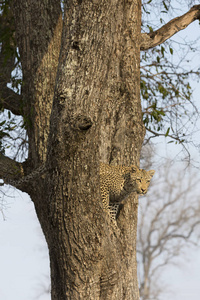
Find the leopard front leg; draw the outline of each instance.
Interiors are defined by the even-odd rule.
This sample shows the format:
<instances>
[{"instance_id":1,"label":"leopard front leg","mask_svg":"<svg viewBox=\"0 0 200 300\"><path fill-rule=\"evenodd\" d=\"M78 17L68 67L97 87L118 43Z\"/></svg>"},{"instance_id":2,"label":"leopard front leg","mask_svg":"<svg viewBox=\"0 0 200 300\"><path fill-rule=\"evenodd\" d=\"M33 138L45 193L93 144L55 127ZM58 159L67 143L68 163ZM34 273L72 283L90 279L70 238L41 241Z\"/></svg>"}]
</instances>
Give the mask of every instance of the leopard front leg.
<instances>
[{"instance_id":1,"label":"leopard front leg","mask_svg":"<svg viewBox=\"0 0 200 300\"><path fill-rule=\"evenodd\" d=\"M113 204L109 205L109 193L105 194L106 193L102 193L102 202L104 211L109 214L110 219L111 223L112 227L113 225L114 230L118 232L119 230L118 225L117 227L116 216L118 210L119 204Z\"/></svg>"},{"instance_id":2,"label":"leopard front leg","mask_svg":"<svg viewBox=\"0 0 200 300\"><path fill-rule=\"evenodd\" d=\"M119 204L117 203L110 203L109 208L110 213L111 217L112 220L116 220L117 212L118 214Z\"/></svg>"},{"instance_id":3,"label":"leopard front leg","mask_svg":"<svg viewBox=\"0 0 200 300\"><path fill-rule=\"evenodd\" d=\"M104 212L105 210L108 214L109 210L109 193L105 193L102 191L101 190L102 201Z\"/></svg>"}]
</instances>

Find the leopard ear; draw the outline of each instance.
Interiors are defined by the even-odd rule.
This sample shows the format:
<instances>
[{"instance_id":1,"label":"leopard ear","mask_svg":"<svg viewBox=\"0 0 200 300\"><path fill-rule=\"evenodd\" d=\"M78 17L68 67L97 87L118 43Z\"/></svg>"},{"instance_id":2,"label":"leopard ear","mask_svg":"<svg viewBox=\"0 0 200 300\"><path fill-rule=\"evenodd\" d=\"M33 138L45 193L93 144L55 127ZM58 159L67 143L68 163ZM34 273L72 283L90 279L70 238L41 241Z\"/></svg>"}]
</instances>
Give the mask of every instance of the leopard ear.
<instances>
[{"instance_id":1,"label":"leopard ear","mask_svg":"<svg viewBox=\"0 0 200 300\"><path fill-rule=\"evenodd\" d=\"M149 171L148 171L151 177L153 177L154 173L155 175L155 170L151 170Z\"/></svg>"}]
</instances>

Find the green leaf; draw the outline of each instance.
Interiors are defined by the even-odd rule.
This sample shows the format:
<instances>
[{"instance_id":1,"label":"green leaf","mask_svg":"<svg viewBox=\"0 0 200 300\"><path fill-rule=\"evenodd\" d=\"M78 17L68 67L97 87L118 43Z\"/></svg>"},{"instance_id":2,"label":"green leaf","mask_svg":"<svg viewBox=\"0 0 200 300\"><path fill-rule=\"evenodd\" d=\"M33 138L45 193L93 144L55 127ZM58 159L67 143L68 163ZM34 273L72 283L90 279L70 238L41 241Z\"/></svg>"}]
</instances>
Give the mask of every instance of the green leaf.
<instances>
[{"instance_id":1,"label":"green leaf","mask_svg":"<svg viewBox=\"0 0 200 300\"><path fill-rule=\"evenodd\" d=\"M166 9L167 12L168 10L168 8L165 2L166 1L162 1L163 4L165 9Z\"/></svg>"},{"instance_id":2,"label":"green leaf","mask_svg":"<svg viewBox=\"0 0 200 300\"><path fill-rule=\"evenodd\" d=\"M170 129L170 126L167 130L166 135L165 133L165 137L167 137L169 133Z\"/></svg>"},{"instance_id":3,"label":"green leaf","mask_svg":"<svg viewBox=\"0 0 200 300\"><path fill-rule=\"evenodd\" d=\"M162 45L161 47L161 52L163 57L164 55L165 49Z\"/></svg>"},{"instance_id":4,"label":"green leaf","mask_svg":"<svg viewBox=\"0 0 200 300\"><path fill-rule=\"evenodd\" d=\"M163 110L159 111L160 115L165 116L165 114Z\"/></svg>"},{"instance_id":5,"label":"green leaf","mask_svg":"<svg viewBox=\"0 0 200 300\"><path fill-rule=\"evenodd\" d=\"M187 85L187 89L191 89L191 87L189 83Z\"/></svg>"},{"instance_id":6,"label":"green leaf","mask_svg":"<svg viewBox=\"0 0 200 300\"><path fill-rule=\"evenodd\" d=\"M171 55L173 55L173 49L171 47L169 48Z\"/></svg>"},{"instance_id":7,"label":"green leaf","mask_svg":"<svg viewBox=\"0 0 200 300\"><path fill-rule=\"evenodd\" d=\"M3 126L6 122L6 120L5 120L1 122L0 121L0 126Z\"/></svg>"},{"instance_id":8,"label":"green leaf","mask_svg":"<svg viewBox=\"0 0 200 300\"><path fill-rule=\"evenodd\" d=\"M153 28L150 26L148 26L150 32L153 32Z\"/></svg>"}]
</instances>

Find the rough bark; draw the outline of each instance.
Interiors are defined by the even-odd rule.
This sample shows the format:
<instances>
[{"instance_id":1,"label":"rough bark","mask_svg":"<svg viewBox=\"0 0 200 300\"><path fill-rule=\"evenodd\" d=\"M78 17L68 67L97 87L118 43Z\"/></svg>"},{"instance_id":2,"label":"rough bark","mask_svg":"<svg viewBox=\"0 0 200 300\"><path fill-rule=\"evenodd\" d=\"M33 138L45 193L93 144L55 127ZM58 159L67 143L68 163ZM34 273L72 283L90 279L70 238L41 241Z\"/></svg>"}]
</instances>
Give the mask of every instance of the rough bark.
<instances>
[{"instance_id":1,"label":"rough bark","mask_svg":"<svg viewBox=\"0 0 200 300\"><path fill-rule=\"evenodd\" d=\"M139 163L139 155L144 133L141 117L141 108L139 98L139 66L140 6L139 2L105 1L99 3L88 1L80 2L68 1L65 11L60 62L51 121L50 138L48 153L48 165L52 171L48 186L51 190L49 212L51 219L51 237L47 237L50 250L50 257L52 269L52 299L64 299L65 294L67 299L139 299L137 279L136 256L137 198L128 199L121 211L118 220L118 224L121 232L119 235L110 227L108 217L103 211L99 189L99 161L115 164L122 164ZM58 286L58 278L63 284Z\"/></svg>"},{"instance_id":2,"label":"rough bark","mask_svg":"<svg viewBox=\"0 0 200 300\"><path fill-rule=\"evenodd\" d=\"M0 109L3 107L8 109L16 115L21 115L23 110L20 110L20 103L21 97L12 90L6 86L9 81L10 83L11 73L15 67L15 57L16 45L14 39L14 22L12 13L9 9L6 14L0 15L0 34L1 38L0 57Z\"/></svg>"},{"instance_id":3,"label":"rough bark","mask_svg":"<svg viewBox=\"0 0 200 300\"><path fill-rule=\"evenodd\" d=\"M1 89L1 95L0 102L0 106L4 107L6 109L10 110L13 114L18 115L23 115L22 102L21 96L18 94L17 94L12 90L6 86L7 85L2 84Z\"/></svg>"},{"instance_id":4,"label":"rough bark","mask_svg":"<svg viewBox=\"0 0 200 300\"><path fill-rule=\"evenodd\" d=\"M16 38L20 53L22 67L23 71L22 102L24 117L26 123L29 141L29 160L32 167L36 167L46 160L47 143L49 132L49 121L50 117L56 78L58 61L60 51L60 47L62 27L62 17L60 5L60 1L46 0L32 1L34 0L13 0L11 2L16 28Z\"/></svg>"}]
</instances>

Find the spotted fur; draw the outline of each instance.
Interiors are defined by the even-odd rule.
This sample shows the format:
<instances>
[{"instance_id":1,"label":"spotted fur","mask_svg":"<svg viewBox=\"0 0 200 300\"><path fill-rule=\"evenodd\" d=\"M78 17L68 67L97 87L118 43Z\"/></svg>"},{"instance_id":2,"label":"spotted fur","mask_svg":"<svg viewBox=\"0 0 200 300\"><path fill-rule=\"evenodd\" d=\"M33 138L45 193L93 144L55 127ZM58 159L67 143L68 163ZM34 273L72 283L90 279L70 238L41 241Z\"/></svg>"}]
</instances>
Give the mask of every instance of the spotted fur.
<instances>
[{"instance_id":1,"label":"spotted fur","mask_svg":"<svg viewBox=\"0 0 200 300\"><path fill-rule=\"evenodd\" d=\"M139 168L133 165L128 167L129 166L112 166L107 164L101 163L100 166L100 183L101 193L103 205L104 210L108 212L112 219L116 220L116 215L118 211L119 205L122 201L132 193L136 192L139 194L146 194L148 188L150 183L150 181L153 176L155 172L154 170L147 171Z\"/></svg>"}]
</instances>

